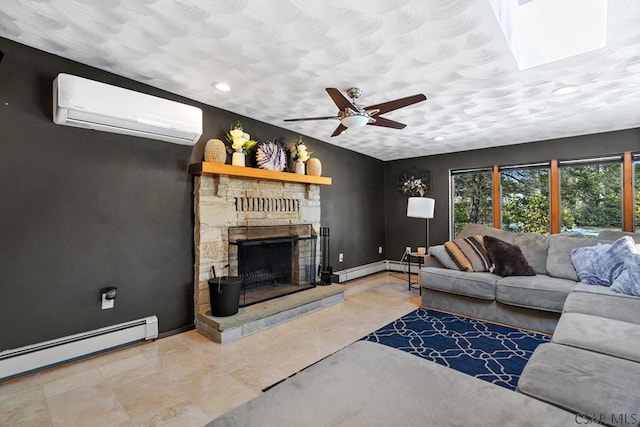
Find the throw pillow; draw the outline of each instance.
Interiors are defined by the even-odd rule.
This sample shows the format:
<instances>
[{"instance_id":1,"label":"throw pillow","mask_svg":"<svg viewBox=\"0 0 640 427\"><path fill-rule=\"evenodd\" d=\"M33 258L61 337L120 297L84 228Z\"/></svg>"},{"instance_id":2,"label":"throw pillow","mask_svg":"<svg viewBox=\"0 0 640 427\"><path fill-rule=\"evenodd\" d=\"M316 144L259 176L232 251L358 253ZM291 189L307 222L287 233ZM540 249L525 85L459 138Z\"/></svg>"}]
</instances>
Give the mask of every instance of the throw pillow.
<instances>
[{"instance_id":1,"label":"throw pillow","mask_svg":"<svg viewBox=\"0 0 640 427\"><path fill-rule=\"evenodd\" d=\"M445 245L437 245L435 246L431 246L428 251L430 255L436 258L445 268L455 270L460 270L456 264L449 255L444 246Z\"/></svg>"},{"instance_id":2,"label":"throw pillow","mask_svg":"<svg viewBox=\"0 0 640 427\"><path fill-rule=\"evenodd\" d=\"M580 282L591 285L600 285L602 284L597 272L596 263L597 259L610 249L611 244L599 244L593 246L574 248L571 251L571 260Z\"/></svg>"},{"instance_id":3,"label":"throw pillow","mask_svg":"<svg viewBox=\"0 0 640 427\"><path fill-rule=\"evenodd\" d=\"M493 264L493 268L491 272L500 276L535 276L536 274L532 267L528 263L521 250L518 246L509 243L490 236L484 236L484 245L487 251L489 258Z\"/></svg>"},{"instance_id":4,"label":"throw pillow","mask_svg":"<svg viewBox=\"0 0 640 427\"><path fill-rule=\"evenodd\" d=\"M611 290L629 295L640 296L640 254L634 253L635 254L630 254L625 257L624 265L624 269L620 275L616 278L610 288Z\"/></svg>"},{"instance_id":5,"label":"throw pillow","mask_svg":"<svg viewBox=\"0 0 640 427\"><path fill-rule=\"evenodd\" d=\"M488 271L490 264L483 242L482 236L472 236L464 238L459 238L452 241L444 242L445 249L451 258L457 266L459 270L471 272L484 272Z\"/></svg>"},{"instance_id":6,"label":"throw pillow","mask_svg":"<svg viewBox=\"0 0 640 427\"><path fill-rule=\"evenodd\" d=\"M606 286L610 286L619 275L621 274L625 267L625 260L627 256L635 253L635 243L632 237L628 236L624 236L612 243L610 248L605 253L598 257L595 265L596 267L596 272L599 278Z\"/></svg>"},{"instance_id":7,"label":"throw pillow","mask_svg":"<svg viewBox=\"0 0 640 427\"><path fill-rule=\"evenodd\" d=\"M625 258L629 255L635 253L635 244L632 238L628 236L623 236L611 244L599 244L595 246L578 248L571 249L571 260L578 276L581 282L593 285L610 286L621 273L624 269Z\"/></svg>"}]
</instances>

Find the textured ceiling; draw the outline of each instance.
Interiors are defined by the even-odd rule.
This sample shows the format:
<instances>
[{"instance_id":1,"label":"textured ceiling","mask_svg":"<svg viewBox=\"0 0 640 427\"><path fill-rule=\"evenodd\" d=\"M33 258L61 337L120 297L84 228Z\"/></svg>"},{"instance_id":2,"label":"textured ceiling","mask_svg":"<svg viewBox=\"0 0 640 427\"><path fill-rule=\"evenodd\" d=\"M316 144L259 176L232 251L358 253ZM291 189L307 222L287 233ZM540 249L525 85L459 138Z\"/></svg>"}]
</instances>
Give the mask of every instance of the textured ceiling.
<instances>
[{"instance_id":1,"label":"textured ceiling","mask_svg":"<svg viewBox=\"0 0 640 427\"><path fill-rule=\"evenodd\" d=\"M609 0L607 47L525 71L519 71L487 0L179 0L0 0L0 36L215 106L241 114L377 158L387 160L640 127L640 0ZM337 109L323 88L336 87L344 91L353 85L362 89L361 104L370 105L423 92L429 100L385 115L408 125L402 130L368 126L329 138L338 121L283 122L284 118L334 115ZM580 85L581 91L561 97L551 96L551 90L566 84ZM233 91L225 93L213 89L213 82L228 82ZM445 136L445 141L434 142L436 136Z\"/></svg>"}]
</instances>

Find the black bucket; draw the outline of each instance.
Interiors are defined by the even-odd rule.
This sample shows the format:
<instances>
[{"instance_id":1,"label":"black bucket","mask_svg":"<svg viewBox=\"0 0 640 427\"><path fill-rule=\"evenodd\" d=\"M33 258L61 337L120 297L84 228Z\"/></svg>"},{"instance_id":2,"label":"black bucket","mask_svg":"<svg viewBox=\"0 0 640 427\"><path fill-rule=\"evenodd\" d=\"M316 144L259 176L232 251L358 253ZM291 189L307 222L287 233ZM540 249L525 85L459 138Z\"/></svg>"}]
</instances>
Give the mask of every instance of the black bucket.
<instances>
[{"instance_id":1,"label":"black bucket","mask_svg":"<svg viewBox=\"0 0 640 427\"><path fill-rule=\"evenodd\" d=\"M211 309L211 316L222 317L234 315L238 312L242 279L236 276L227 277L227 276L215 278L208 280Z\"/></svg>"}]
</instances>

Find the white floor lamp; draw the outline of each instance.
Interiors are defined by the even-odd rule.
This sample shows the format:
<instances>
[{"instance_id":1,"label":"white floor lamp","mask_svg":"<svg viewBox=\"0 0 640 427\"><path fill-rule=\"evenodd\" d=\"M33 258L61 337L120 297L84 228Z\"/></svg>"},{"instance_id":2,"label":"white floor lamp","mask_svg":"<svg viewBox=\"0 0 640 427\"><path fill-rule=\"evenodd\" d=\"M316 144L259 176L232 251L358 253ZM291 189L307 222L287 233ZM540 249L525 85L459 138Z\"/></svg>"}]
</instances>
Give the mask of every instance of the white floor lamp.
<instances>
[{"instance_id":1,"label":"white floor lamp","mask_svg":"<svg viewBox=\"0 0 640 427\"><path fill-rule=\"evenodd\" d=\"M431 198L423 197L408 197L407 214L408 217L417 218L426 218L426 245L425 247L428 251L429 245L429 219L434 217L435 200Z\"/></svg>"}]
</instances>

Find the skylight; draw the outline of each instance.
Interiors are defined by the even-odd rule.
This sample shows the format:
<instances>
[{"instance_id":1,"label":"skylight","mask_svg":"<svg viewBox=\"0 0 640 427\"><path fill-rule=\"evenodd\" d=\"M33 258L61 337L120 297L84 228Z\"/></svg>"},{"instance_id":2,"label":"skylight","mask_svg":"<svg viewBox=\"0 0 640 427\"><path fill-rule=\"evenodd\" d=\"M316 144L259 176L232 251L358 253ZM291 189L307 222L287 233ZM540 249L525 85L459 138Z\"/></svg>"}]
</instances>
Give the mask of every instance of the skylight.
<instances>
[{"instance_id":1,"label":"skylight","mask_svg":"<svg viewBox=\"0 0 640 427\"><path fill-rule=\"evenodd\" d=\"M545 64L604 47L606 43L607 9L607 0L490 0L491 5L519 67L522 70Z\"/></svg>"}]
</instances>

